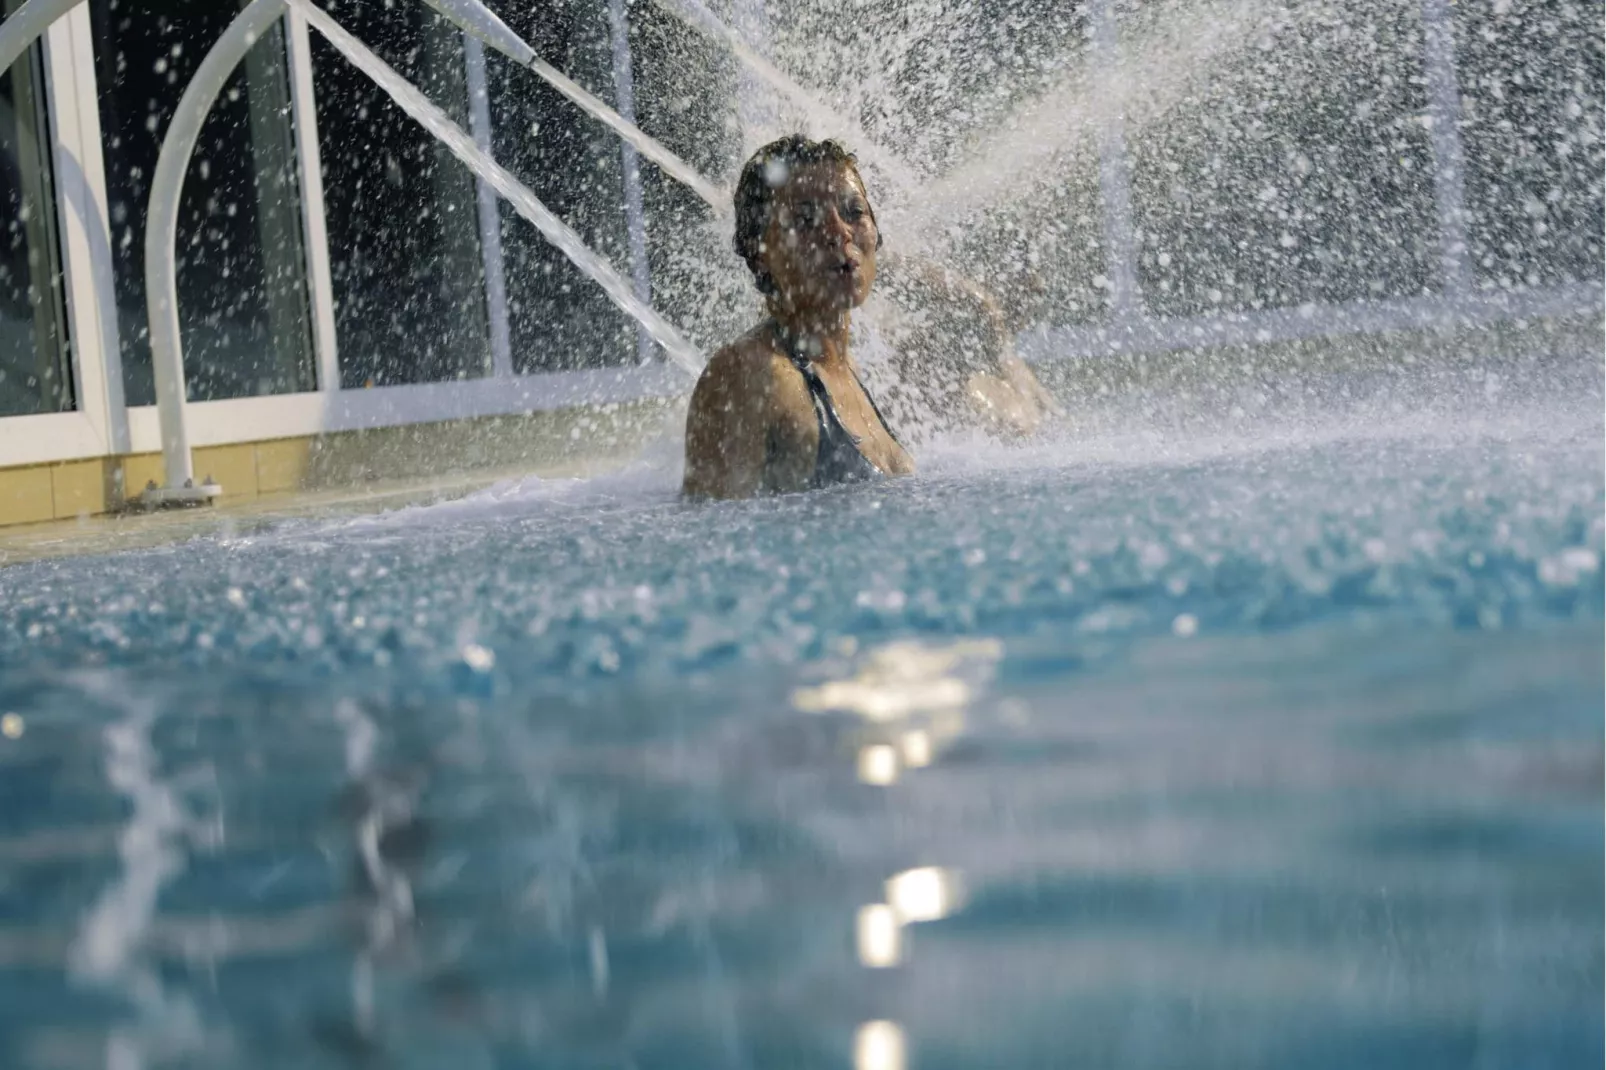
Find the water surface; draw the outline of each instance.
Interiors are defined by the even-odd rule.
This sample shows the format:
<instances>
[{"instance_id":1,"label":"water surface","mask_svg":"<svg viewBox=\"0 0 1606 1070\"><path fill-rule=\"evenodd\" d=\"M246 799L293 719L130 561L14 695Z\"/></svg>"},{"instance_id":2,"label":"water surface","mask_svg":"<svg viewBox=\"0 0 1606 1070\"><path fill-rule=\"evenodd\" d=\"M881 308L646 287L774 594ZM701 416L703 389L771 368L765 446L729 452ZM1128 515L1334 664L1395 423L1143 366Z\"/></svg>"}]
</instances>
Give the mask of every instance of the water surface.
<instances>
[{"instance_id":1,"label":"water surface","mask_svg":"<svg viewBox=\"0 0 1606 1070\"><path fill-rule=\"evenodd\" d=\"M896 1065L874 1038L901 1037L909 1067L1598 1066L1602 1056L1602 462L1598 402L1544 415L1213 436L1111 435L1027 450L940 450L914 481L699 508L676 501L674 465L647 461L601 480L513 482L453 503L368 517L301 520L149 550L20 565L0 571L0 814L0 1063L18 1067L832 1067ZM890 906L893 933L856 940L856 918Z\"/></svg>"}]
</instances>

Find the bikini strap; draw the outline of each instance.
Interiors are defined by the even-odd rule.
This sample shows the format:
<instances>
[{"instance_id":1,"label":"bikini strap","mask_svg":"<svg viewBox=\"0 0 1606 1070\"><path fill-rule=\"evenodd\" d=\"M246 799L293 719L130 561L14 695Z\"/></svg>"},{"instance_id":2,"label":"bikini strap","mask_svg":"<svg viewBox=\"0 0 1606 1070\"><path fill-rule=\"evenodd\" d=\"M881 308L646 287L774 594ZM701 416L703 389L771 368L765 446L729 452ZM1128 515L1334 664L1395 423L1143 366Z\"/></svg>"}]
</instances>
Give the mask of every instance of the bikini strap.
<instances>
[{"instance_id":1,"label":"bikini strap","mask_svg":"<svg viewBox=\"0 0 1606 1070\"><path fill-rule=\"evenodd\" d=\"M830 419L857 445L860 439L841 422L828 389L810 360L788 344L777 323L771 320L772 332L786 356L803 377L817 406L823 406ZM903 444L858 373L849 362L849 371L886 433L900 448L904 448Z\"/></svg>"}]
</instances>

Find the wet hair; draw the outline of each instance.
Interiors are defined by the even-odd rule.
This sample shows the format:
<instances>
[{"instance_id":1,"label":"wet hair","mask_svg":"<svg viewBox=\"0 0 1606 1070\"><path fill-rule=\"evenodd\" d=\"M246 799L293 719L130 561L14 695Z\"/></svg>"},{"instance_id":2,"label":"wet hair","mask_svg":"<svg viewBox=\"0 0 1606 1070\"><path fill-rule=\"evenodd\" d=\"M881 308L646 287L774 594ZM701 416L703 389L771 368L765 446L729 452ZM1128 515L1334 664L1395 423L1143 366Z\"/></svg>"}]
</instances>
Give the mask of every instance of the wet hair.
<instances>
[{"instance_id":1,"label":"wet hair","mask_svg":"<svg viewBox=\"0 0 1606 1070\"><path fill-rule=\"evenodd\" d=\"M835 139L814 141L801 134L793 134L774 141L758 149L742 168L734 196L735 221L734 248L747 264L761 293L767 296L775 293L774 282L762 265L763 237L768 225L776 191L796 168L819 163L834 163L847 170L864 186L855 155ZM882 245L877 223L877 249ZM869 208L871 222L876 223L874 210Z\"/></svg>"}]
</instances>

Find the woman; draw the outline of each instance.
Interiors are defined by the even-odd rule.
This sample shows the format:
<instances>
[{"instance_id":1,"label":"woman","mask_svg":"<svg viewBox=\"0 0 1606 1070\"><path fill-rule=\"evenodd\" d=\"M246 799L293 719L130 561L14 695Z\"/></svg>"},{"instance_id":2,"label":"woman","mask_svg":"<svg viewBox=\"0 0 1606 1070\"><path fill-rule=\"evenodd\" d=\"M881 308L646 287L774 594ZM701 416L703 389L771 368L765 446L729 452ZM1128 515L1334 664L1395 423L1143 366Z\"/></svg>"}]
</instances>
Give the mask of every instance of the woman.
<instances>
[{"instance_id":1,"label":"woman","mask_svg":"<svg viewBox=\"0 0 1606 1070\"><path fill-rule=\"evenodd\" d=\"M849 350L850 314L866 300L875 281L880 235L854 157L835 141L815 142L796 134L762 147L743 168L736 191L736 249L752 272L770 313L766 321L714 355L694 390L687 419L684 493L699 498L740 498L768 492L787 492L911 473L914 465L864 388Z\"/></svg>"}]
</instances>

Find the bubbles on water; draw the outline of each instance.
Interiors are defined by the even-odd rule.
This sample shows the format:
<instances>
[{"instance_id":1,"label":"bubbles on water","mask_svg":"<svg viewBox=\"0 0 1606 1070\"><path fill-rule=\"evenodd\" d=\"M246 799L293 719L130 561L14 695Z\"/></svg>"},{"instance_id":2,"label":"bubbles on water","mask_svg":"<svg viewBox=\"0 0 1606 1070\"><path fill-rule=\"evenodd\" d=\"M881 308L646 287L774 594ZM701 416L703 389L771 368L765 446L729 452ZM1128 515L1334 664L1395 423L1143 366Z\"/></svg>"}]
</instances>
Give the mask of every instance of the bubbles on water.
<instances>
[{"instance_id":1,"label":"bubbles on water","mask_svg":"<svg viewBox=\"0 0 1606 1070\"><path fill-rule=\"evenodd\" d=\"M495 665L496 661L494 653L490 650L477 644L471 643L464 646L460 652L463 662L472 670L482 673L489 672Z\"/></svg>"},{"instance_id":2,"label":"bubbles on water","mask_svg":"<svg viewBox=\"0 0 1606 1070\"><path fill-rule=\"evenodd\" d=\"M1538 564L1538 576L1543 583L1556 587L1567 587L1576 585L1584 578L1597 572L1600 564L1597 553L1584 547L1571 547L1557 554L1541 558Z\"/></svg>"}]
</instances>

